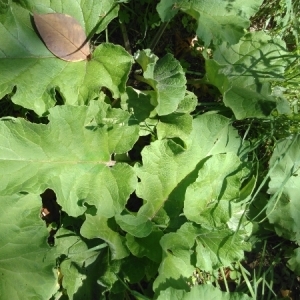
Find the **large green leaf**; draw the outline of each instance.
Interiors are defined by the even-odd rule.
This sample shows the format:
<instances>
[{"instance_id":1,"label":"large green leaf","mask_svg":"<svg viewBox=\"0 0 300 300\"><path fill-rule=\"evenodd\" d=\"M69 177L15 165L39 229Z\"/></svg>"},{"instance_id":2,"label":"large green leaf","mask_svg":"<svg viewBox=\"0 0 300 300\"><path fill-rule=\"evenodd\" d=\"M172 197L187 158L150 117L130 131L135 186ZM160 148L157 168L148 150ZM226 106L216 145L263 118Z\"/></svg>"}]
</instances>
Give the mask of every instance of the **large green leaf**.
<instances>
[{"instance_id":1,"label":"large green leaf","mask_svg":"<svg viewBox=\"0 0 300 300\"><path fill-rule=\"evenodd\" d=\"M28 1L18 4L14 1L0 23L0 66L1 70L0 79L0 98L9 93L16 87L16 92L12 98L14 103L33 110L38 114L42 114L55 104L55 96L56 92L60 93L65 103L70 104L84 104L97 95L101 87L105 86L110 89L114 97L118 98L125 90L125 86L132 62L132 58L122 47L109 44L103 44L96 48L90 61L72 62L67 62L57 58L48 50L33 27L31 19L31 12L40 13L59 12L69 14L78 20L88 35L100 20L99 16L106 14L114 4L114 0L108 0L97 2L91 0L85 1L75 1L67 0L63 2L59 1ZM105 18L100 27L118 13L114 10Z\"/></svg>"},{"instance_id":2,"label":"large green leaf","mask_svg":"<svg viewBox=\"0 0 300 300\"><path fill-rule=\"evenodd\" d=\"M167 115L173 112L177 109L179 104L184 98L186 90L185 83L186 85L186 79L182 68L179 62L170 54L165 55L163 58L159 59L147 49L148 50L139 51L135 56L136 61L140 64L144 72L142 80L149 84L154 90L152 100L156 106L157 115Z\"/></svg>"},{"instance_id":3,"label":"large green leaf","mask_svg":"<svg viewBox=\"0 0 300 300\"><path fill-rule=\"evenodd\" d=\"M237 85L243 85L243 87L247 81L247 85L252 85L258 78L260 82L274 80L282 80L285 68L289 61L285 55L289 54L285 49L285 42L277 38L273 39L268 35L260 30L256 32L248 33L236 44L229 47L224 43L216 47L216 49L213 54L213 59L222 66L222 71L220 72L232 80L234 79Z\"/></svg>"},{"instance_id":4,"label":"large green leaf","mask_svg":"<svg viewBox=\"0 0 300 300\"><path fill-rule=\"evenodd\" d=\"M9 196L0 196L1 209L0 212L1 227L0 232L0 272L1 276L0 285L0 298L20 300L27 299L50 299L53 294L59 289L56 276L54 276L55 258L47 243L48 232L44 222L39 217L39 212L41 208L41 200L39 196L34 194L20 195L16 195Z\"/></svg>"},{"instance_id":5,"label":"large green leaf","mask_svg":"<svg viewBox=\"0 0 300 300\"><path fill-rule=\"evenodd\" d=\"M232 109L237 119L241 119L249 117L267 117L276 106L275 98L271 97L271 93L268 81L282 80L285 68L289 62L286 56L285 43L278 39L272 40L269 36L262 32L248 33L235 45L228 47L225 42L218 47L214 53L213 58L206 61L206 75L210 83L218 87L224 97L224 104Z\"/></svg>"},{"instance_id":6,"label":"large green leaf","mask_svg":"<svg viewBox=\"0 0 300 300\"><path fill-rule=\"evenodd\" d=\"M204 285L197 285L192 287L191 291L188 292L170 287L165 290L161 292L157 300L174 300L172 299L181 300L193 300L197 299L222 300L254 300L245 294L234 292L228 293L220 291L219 289L211 285L206 284Z\"/></svg>"},{"instance_id":7,"label":"large green leaf","mask_svg":"<svg viewBox=\"0 0 300 300\"><path fill-rule=\"evenodd\" d=\"M252 15L257 12L263 1L261 0L253 0L245 2L244 0L227 1L217 0L201 0L197 1L183 0L162 0L157 6L157 10L160 16L163 21L168 21L175 16L178 11L180 10L190 15L198 21L197 35L204 41L205 45L209 45L212 40L214 44L220 44L225 41L229 44L234 44L238 42L240 38L244 33L244 29L248 28L250 24L249 20Z\"/></svg>"},{"instance_id":8,"label":"large green leaf","mask_svg":"<svg viewBox=\"0 0 300 300\"><path fill-rule=\"evenodd\" d=\"M7 195L22 191L40 193L48 187L54 190L57 196L58 202L69 215L77 216L83 213L86 209L84 202L94 206L98 209L98 213L109 218L122 211L129 196L135 188L136 178L133 170L129 165L122 163L114 163L111 159L112 153L124 153L131 149L138 137L138 126L134 125L130 126L130 115L126 112L119 109L111 109L109 105L99 102L91 102L91 106L57 106L50 110L49 124L33 124L23 119L13 119L0 122L0 176L1 180L0 187L1 194Z\"/></svg>"},{"instance_id":9,"label":"large green leaf","mask_svg":"<svg viewBox=\"0 0 300 300\"><path fill-rule=\"evenodd\" d=\"M300 218L299 214L300 206L299 198L300 188L300 155L299 151L300 145L300 136L298 135L291 139L284 139L279 141L275 148L269 164L271 171L270 176L269 189L268 191L272 196L268 204L266 213L270 222L274 224L277 234L284 237L297 242L300 243Z\"/></svg>"},{"instance_id":10,"label":"large green leaf","mask_svg":"<svg viewBox=\"0 0 300 300\"><path fill-rule=\"evenodd\" d=\"M241 141L237 133L229 124L230 120L224 117L217 115L203 115L193 120L193 130L190 136L190 141L184 148L173 140L162 140L154 142L149 146L144 148L142 152L143 162L142 166L136 165L136 171L140 181L137 187L137 195L146 201L146 202L137 213L151 219L155 217L163 206L168 202L170 195L186 177L196 170L198 172L201 165L201 161L214 154L229 152L239 153L241 149ZM183 203L177 203L178 192L174 197L170 210L176 210L176 214L179 215L180 211L183 207ZM179 211L176 209L179 204Z\"/></svg>"},{"instance_id":11,"label":"large green leaf","mask_svg":"<svg viewBox=\"0 0 300 300\"><path fill-rule=\"evenodd\" d=\"M187 188L184 206L184 211L186 218L199 224L208 224L214 227L225 225L235 213L234 207L239 204L235 202L239 199L239 191L242 183L243 173L240 160L234 153L228 153L224 154L218 154L213 156L205 162L203 166L199 171L197 180Z\"/></svg>"}]
</instances>

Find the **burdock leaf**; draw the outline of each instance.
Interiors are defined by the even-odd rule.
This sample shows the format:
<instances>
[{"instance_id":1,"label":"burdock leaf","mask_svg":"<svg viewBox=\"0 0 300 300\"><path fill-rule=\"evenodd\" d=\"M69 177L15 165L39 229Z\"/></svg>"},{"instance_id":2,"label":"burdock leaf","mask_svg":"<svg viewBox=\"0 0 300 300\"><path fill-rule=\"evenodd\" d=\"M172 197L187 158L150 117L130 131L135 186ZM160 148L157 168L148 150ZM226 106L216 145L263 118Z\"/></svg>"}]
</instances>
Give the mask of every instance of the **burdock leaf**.
<instances>
[{"instance_id":1,"label":"burdock leaf","mask_svg":"<svg viewBox=\"0 0 300 300\"><path fill-rule=\"evenodd\" d=\"M33 13L34 21L38 31L42 39L49 50L56 56L66 61L73 61L73 62L86 60L90 53L89 45L84 30L78 21L72 17L68 15L59 13L39 14Z\"/></svg>"},{"instance_id":2,"label":"burdock leaf","mask_svg":"<svg viewBox=\"0 0 300 300\"><path fill-rule=\"evenodd\" d=\"M109 15L105 15L115 4L114 0L95 1L91 0L79 1L67 0L63 1L33 0L27 1L12 1L5 15L0 14L0 99L16 89L15 93L11 98L14 103L28 109L34 110L37 114L42 115L55 105L57 99L61 99L64 104L77 105L88 104L91 99L98 98L102 87L109 89L115 99L119 98L121 94L125 92L126 84L132 63L132 56L120 46L107 43L103 43L96 48L90 61L85 60L74 63L60 59L53 54L45 45L34 28L33 13L44 14L57 12L70 15L78 21L84 30L87 36L91 35L98 26L97 33L101 32L113 18L117 16L117 6Z\"/></svg>"},{"instance_id":3,"label":"burdock leaf","mask_svg":"<svg viewBox=\"0 0 300 300\"><path fill-rule=\"evenodd\" d=\"M33 194L22 195L18 194L7 196L0 196L1 209L0 212L1 225L0 238L0 299L13 299L17 300L26 299L49 299L57 290L57 280L53 269L55 266L55 257L56 253L54 248L50 249L46 242L48 234L47 229L42 220L38 217L41 206L41 201L40 196Z\"/></svg>"},{"instance_id":4,"label":"burdock leaf","mask_svg":"<svg viewBox=\"0 0 300 300\"><path fill-rule=\"evenodd\" d=\"M112 109L109 105L96 101L92 101L90 106L57 106L51 109L48 117L49 121L48 125L42 124L33 124L21 118L0 121L0 195L11 195L21 191L39 194L47 188L51 188L56 194L58 203L66 213L72 216L78 216L86 210L84 203L96 206L98 214L110 218L117 213L121 213L129 196L135 189L136 179L133 169L126 163L114 163L111 159L112 153L125 153L131 149L138 137L138 125L129 125L130 114L117 109ZM136 128L135 132L130 130Z\"/></svg>"},{"instance_id":5,"label":"burdock leaf","mask_svg":"<svg viewBox=\"0 0 300 300\"><path fill-rule=\"evenodd\" d=\"M179 10L189 15L198 22L196 32L199 38L203 41L205 45L209 45L211 41L215 44L221 44L224 40L229 44L236 44L244 33L244 29L248 28L250 23L249 21L250 17L256 13L262 3L262 0L252 0L246 2L242 0L227 1L217 0L212 1L208 0L191 1L187 0L162 0L156 7L162 21L168 21L174 17Z\"/></svg>"}]
</instances>

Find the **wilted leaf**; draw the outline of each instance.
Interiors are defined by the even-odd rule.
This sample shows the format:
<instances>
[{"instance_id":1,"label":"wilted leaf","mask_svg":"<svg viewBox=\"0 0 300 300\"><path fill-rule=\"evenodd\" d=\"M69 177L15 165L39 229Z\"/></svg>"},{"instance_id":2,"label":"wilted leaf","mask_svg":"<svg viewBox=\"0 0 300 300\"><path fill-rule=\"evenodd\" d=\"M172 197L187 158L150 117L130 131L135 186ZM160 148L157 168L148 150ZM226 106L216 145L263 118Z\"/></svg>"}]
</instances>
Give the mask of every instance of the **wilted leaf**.
<instances>
[{"instance_id":1,"label":"wilted leaf","mask_svg":"<svg viewBox=\"0 0 300 300\"><path fill-rule=\"evenodd\" d=\"M90 53L89 44L85 33L79 22L71 16L65 14L57 13L45 14L41 14L33 13L34 21L40 35L48 49L55 55L60 58L67 61L79 61L86 60Z\"/></svg>"}]
</instances>

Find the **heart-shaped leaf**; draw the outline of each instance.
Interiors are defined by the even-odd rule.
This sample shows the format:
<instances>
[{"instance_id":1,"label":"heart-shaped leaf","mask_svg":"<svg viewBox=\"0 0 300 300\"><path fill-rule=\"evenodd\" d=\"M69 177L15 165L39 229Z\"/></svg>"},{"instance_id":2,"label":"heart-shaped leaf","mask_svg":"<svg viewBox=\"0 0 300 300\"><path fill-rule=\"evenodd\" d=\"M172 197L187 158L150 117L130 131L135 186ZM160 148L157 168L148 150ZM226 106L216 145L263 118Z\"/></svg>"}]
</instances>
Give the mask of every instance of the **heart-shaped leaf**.
<instances>
[{"instance_id":1,"label":"heart-shaped leaf","mask_svg":"<svg viewBox=\"0 0 300 300\"><path fill-rule=\"evenodd\" d=\"M33 17L35 24L42 39L49 50L56 56L66 61L73 61L73 62L86 60L90 53L89 45L87 42L87 38L85 33L82 27L78 21L72 17L68 15L59 13L39 14L34 13Z\"/></svg>"}]
</instances>

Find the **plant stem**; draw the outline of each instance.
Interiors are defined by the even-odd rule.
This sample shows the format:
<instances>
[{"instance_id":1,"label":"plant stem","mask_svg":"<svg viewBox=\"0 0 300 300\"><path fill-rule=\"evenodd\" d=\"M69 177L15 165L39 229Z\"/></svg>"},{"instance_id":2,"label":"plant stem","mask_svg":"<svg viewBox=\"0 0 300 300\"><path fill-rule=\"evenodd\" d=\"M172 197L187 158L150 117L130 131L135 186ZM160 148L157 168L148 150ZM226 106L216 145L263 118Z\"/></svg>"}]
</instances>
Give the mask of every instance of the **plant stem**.
<instances>
[{"instance_id":1,"label":"plant stem","mask_svg":"<svg viewBox=\"0 0 300 300\"><path fill-rule=\"evenodd\" d=\"M169 23L169 21L167 22L162 23L159 29L154 37L151 42L148 48L152 50L153 52L162 35L167 27Z\"/></svg>"},{"instance_id":2,"label":"plant stem","mask_svg":"<svg viewBox=\"0 0 300 300\"><path fill-rule=\"evenodd\" d=\"M132 51L130 46L130 42L129 41L127 32L125 24L122 22L120 22L120 26L124 42L124 46L127 51L130 55L132 55Z\"/></svg>"}]
</instances>

